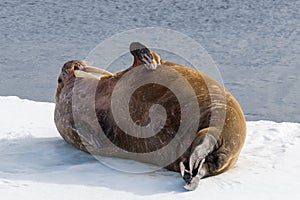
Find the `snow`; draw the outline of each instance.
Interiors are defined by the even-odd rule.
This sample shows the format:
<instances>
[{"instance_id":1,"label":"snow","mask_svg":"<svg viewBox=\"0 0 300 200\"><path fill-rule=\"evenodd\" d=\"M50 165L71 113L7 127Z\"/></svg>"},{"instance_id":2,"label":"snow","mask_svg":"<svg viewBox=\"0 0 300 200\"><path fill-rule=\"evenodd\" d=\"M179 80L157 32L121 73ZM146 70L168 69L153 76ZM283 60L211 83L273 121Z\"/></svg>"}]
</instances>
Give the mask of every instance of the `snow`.
<instances>
[{"instance_id":1,"label":"snow","mask_svg":"<svg viewBox=\"0 0 300 200\"><path fill-rule=\"evenodd\" d=\"M56 130L53 118L54 104L24 100L17 97L0 97L0 119L1 123L0 142L0 191L1 199L32 199L87 199L91 200L96 199L194 199L239 199L268 199L299 198L298 185L298 178L300 178L300 162L298 154L300 150L300 124L294 123L277 123L270 121L255 121L247 122L248 132L246 142L237 165L227 172L217 176L201 180L198 190L188 192L183 189L184 183L179 174L162 169L154 172L141 174L126 173L115 170L104 165L92 156L82 152L65 143ZM125 161L120 159L106 158L113 160L120 165L127 162L136 167L144 165L133 161Z\"/></svg>"}]
</instances>

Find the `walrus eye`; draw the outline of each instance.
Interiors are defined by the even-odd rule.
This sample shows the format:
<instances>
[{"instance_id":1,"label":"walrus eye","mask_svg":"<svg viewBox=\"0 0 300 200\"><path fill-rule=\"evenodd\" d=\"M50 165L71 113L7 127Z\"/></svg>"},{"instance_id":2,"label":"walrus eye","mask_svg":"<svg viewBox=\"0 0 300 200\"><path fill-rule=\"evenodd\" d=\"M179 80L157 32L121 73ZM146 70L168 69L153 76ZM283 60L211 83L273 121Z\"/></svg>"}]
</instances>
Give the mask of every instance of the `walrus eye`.
<instances>
[{"instance_id":1,"label":"walrus eye","mask_svg":"<svg viewBox=\"0 0 300 200\"><path fill-rule=\"evenodd\" d=\"M61 83L62 81L62 79L60 77L58 80L58 83Z\"/></svg>"},{"instance_id":2,"label":"walrus eye","mask_svg":"<svg viewBox=\"0 0 300 200\"><path fill-rule=\"evenodd\" d=\"M75 65L74 70L79 70L79 68L80 67L76 66Z\"/></svg>"}]
</instances>

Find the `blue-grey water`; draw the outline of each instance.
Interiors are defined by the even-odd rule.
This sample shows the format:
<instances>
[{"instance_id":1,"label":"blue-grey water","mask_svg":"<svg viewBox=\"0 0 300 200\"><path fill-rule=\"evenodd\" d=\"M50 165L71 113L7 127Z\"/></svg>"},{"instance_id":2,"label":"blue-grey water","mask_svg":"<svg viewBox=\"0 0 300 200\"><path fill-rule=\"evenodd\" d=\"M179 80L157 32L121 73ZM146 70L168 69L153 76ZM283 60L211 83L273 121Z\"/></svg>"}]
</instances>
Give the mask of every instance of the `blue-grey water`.
<instances>
[{"instance_id":1,"label":"blue-grey water","mask_svg":"<svg viewBox=\"0 0 300 200\"><path fill-rule=\"evenodd\" d=\"M173 1L169 0L163 1L140 0L132 1L118 1L48 0L41 1L15 0L0 0L0 96L13 95L33 100L54 102L54 92L56 87L57 77L64 62L73 59L83 59L97 44L115 34L129 29L145 27L162 27L179 31L191 37L201 44L213 58L221 72L225 85L239 101L245 113L247 120L258 120L265 119L277 121L287 121L300 122L300 110L299 106L300 98L300 0L255 0L251 1L235 0L211 0L193 1L187 0Z\"/></svg>"}]
</instances>

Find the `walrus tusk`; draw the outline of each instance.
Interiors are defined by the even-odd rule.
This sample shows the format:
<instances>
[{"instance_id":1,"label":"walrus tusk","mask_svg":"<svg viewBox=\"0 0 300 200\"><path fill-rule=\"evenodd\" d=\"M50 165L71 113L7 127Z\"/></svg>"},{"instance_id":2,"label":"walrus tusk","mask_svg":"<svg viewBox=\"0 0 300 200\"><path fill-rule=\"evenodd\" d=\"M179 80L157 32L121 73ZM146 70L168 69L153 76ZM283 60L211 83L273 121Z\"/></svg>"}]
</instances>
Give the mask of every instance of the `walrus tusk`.
<instances>
[{"instance_id":1,"label":"walrus tusk","mask_svg":"<svg viewBox=\"0 0 300 200\"><path fill-rule=\"evenodd\" d=\"M80 70L74 70L74 74L76 78L88 78L93 79L100 80L100 77L94 75Z\"/></svg>"},{"instance_id":2,"label":"walrus tusk","mask_svg":"<svg viewBox=\"0 0 300 200\"><path fill-rule=\"evenodd\" d=\"M84 66L84 69L83 67L82 71L92 73L97 73L107 75L112 76L113 74L103 69L101 69L91 66Z\"/></svg>"}]
</instances>

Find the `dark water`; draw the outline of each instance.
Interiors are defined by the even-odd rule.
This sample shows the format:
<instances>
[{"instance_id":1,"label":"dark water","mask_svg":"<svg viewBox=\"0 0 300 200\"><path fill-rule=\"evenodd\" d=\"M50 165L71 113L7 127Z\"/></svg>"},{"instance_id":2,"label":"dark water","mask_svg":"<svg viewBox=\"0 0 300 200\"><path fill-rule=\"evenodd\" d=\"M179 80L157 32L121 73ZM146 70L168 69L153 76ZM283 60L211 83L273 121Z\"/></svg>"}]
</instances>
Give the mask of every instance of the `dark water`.
<instances>
[{"instance_id":1,"label":"dark water","mask_svg":"<svg viewBox=\"0 0 300 200\"><path fill-rule=\"evenodd\" d=\"M300 54L300 1L296 0L281 1L259 0L252 1L230 0L218 1L214 0L198 1L181 0L177 1L107 1L83 1L79 0L57 1L52 0L40 1L13 0L7 1L1 0L0 5L0 96L13 95L34 100L52 102L56 85L57 77L64 62L73 59L82 59L100 42L114 34L130 29L150 26L167 28L182 32L196 40L209 52L221 71L225 85L237 98L244 110L247 120L254 120L267 119L277 121L291 121L300 122L300 110L299 106L300 98Z\"/></svg>"}]
</instances>

